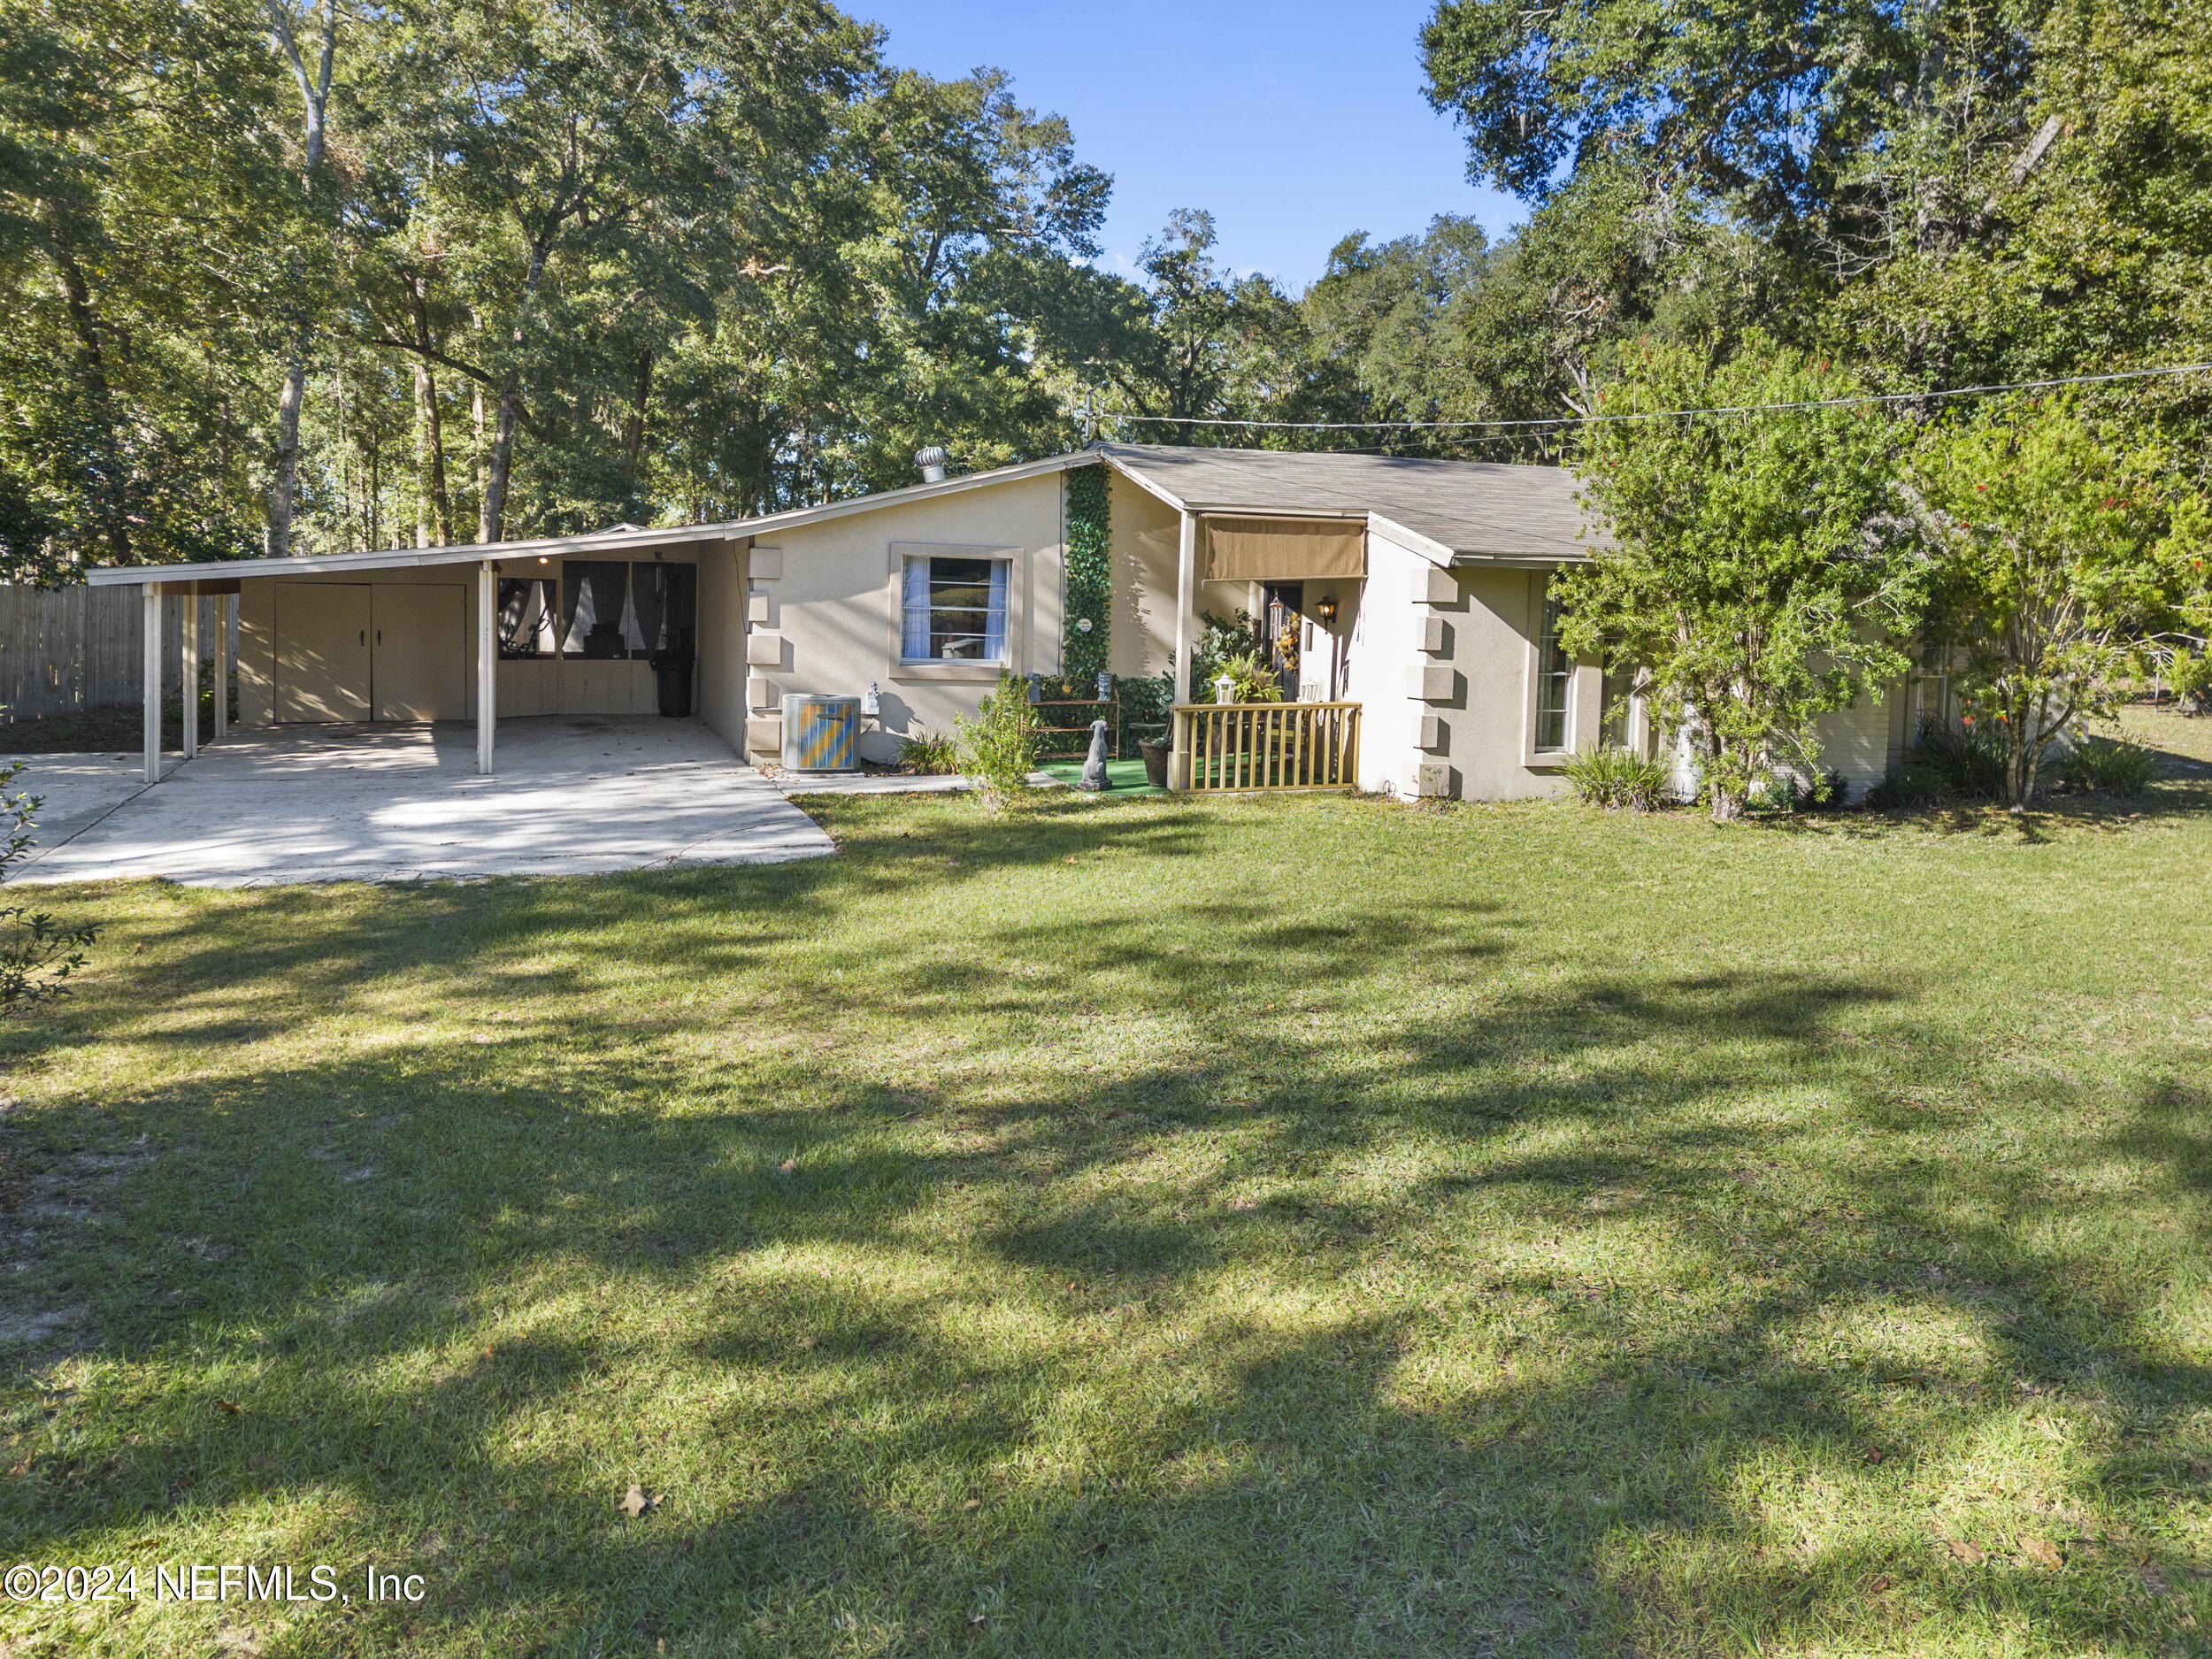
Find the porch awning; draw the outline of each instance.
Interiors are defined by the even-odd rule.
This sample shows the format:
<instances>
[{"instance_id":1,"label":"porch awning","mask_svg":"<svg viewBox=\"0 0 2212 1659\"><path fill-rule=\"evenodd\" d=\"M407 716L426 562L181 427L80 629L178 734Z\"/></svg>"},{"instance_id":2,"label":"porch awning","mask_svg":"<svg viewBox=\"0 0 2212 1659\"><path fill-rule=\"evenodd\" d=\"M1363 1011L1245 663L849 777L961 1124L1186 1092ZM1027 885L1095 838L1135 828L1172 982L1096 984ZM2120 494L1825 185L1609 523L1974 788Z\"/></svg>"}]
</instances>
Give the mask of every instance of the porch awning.
<instances>
[{"instance_id":1,"label":"porch awning","mask_svg":"<svg viewBox=\"0 0 2212 1659\"><path fill-rule=\"evenodd\" d=\"M1360 578L1364 576L1364 522L1359 518L1304 519L1206 516L1202 521L1201 580L1286 581Z\"/></svg>"}]
</instances>

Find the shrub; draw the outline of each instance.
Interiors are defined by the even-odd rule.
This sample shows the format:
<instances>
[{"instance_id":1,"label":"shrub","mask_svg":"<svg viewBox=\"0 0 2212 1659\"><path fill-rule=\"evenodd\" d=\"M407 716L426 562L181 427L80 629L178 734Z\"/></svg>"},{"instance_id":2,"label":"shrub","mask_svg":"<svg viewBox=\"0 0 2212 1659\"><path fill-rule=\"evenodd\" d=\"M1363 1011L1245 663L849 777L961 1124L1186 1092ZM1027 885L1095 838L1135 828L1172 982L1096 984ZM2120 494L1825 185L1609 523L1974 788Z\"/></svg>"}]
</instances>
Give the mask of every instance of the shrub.
<instances>
[{"instance_id":1,"label":"shrub","mask_svg":"<svg viewBox=\"0 0 2212 1659\"><path fill-rule=\"evenodd\" d=\"M901 763L913 772L923 775L949 775L960 770L954 740L948 735L922 728L902 742Z\"/></svg>"},{"instance_id":2,"label":"shrub","mask_svg":"<svg viewBox=\"0 0 2212 1659\"><path fill-rule=\"evenodd\" d=\"M1667 770L1662 760L1640 757L1624 747L1601 747L1574 754L1562 768L1578 799L1586 805L1642 811L1654 810L1662 803L1667 784Z\"/></svg>"},{"instance_id":3,"label":"shrub","mask_svg":"<svg viewBox=\"0 0 2212 1659\"><path fill-rule=\"evenodd\" d=\"M1003 674L994 690L983 699L973 719L956 718L953 744L961 772L969 779L986 813L996 816L1027 793L1029 773L1035 769L1040 723L1036 710L1028 702L1025 682Z\"/></svg>"},{"instance_id":4,"label":"shrub","mask_svg":"<svg viewBox=\"0 0 2212 1659\"><path fill-rule=\"evenodd\" d=\"M2192 651L2184 649L2177 651L2169 667L2168 673L2173 694L2187 712L2197 714L2212 713L2212 649Z\"/></svg>"},{"instance_id":5,"label":"shrub","mask_svg":"<svg viewBox=\"0 0 2212 1659\"><path fill-rule=\"evenodd\" d=\"M1918 812L1925 808L1949 808L1973 801L2004 801L2008 794L2004 779L2004 739L1993 739L1971 727L1954 731L1947 726L1924 726L1912 743L1867 794L1867 805L1883 812Z\"/></svg>"},{"instance_id":6,"label":"shrub","mask_svg":"<svg viewBox=\"0 0 2212 1659\"><path fill-rule=\"evenodd\" d=\"M96 928L64 928L49 915L18 905L0 906L0 1017L18 1013L69 994L65 980L85 962L85 949L96 941ZM24 764L19 759L0 767L0 877L32 846L35 816L42 804L42 797L8 793Z\"/></svg>"},{"instance_id":7,"label":"shrub","mask_svg":"<svg viewBox=\"0 0 2212 1659\"><path fill-rule=\"evenodd\" d=\"M2155 766L2154 753L2145 747L2122 740L2085 736L2062 757L2059 769L2062 781L2069 787L2086 793L2097 793L2120 796L2139 795L2150 780Z\"/></svg>"},{"instance_id":8,"label":"shrub","mask_svg":"<svg viewBox=\"0 0 2212 1659\"><path fill-rule=\"evenodd\" d=\"M1753 780L1746 797L1748 809L1778 815L1839 810L1848 802L1849 782L1839 771L1832 769L1819 775L1809 787L1793 771L1781 769Z\"/></svg>"},{"instance_id":9,"label":"shrub","mask_svg":"<svg viewBox=\"0 0 2212 1659\"><path fill-rule=\"evenodd\" d=\"M1933 768L1918 762L1910 749L1901 760L1889 764L1881 780L1868 790L1864 803L1870 810L1887 811L1914 811L1945 805L1948 799L1942 777Z\"/></svg>"},{"instance_id":10,"label":"shrub","mask_svg":"<svg viewBox=\"0 0 2212 1659\"><path fill-rule=\"evenodd\" d=\"M1280 682L1259 653L1250 653L1225 658L1216 667L1215 678L1226 674L1233 682L1235 701L1239 703L1273 703L1281 701ZM1204 687L1194 687L1194 697L1202 701L1213 700L1215 688L1210 681Z\"/></svg>"},{"instance_id":11,"label":"shrub","mask_svg":"<svg viewBox=\"0 0 2212 1659\"><path fill-rule=\"evenodd\" d=\"M1877 810L1908 810L2008 799L2006 742L2000 737L1993 738L1973 727L1956 730L1925 723L1900 761L1891 764L1881 782L1868 793L1865 804Z\"/></svg>"},{"instance_id":12,"label":"shrub","mask_svg":"<svg viewBox=\"0 0 2212 1659\"><path fill-rule=\"evenodd\" d=\"M1171 734L1174 680L1171 670L1159 675L1119 680L1116 688L1120 708L1124 749L1119 758L1134 758L1136 742L1156 733L1164 740Z\"/></svg>"},{"instance_id":13,"label":"shrub","mask_svg":"<svg viewBox=\"0 0 2212 1659\"><path fill-rule=\"evenodd\" d=\"M1240 609L1233 618L1225 618L1210 611L1202 614L1200 632L1193 648L1192 694L1194 701L1211 701L1213 682L1233 658L1263 657L1268 645L1263 623Z\"/></svg>"}]
</instances>

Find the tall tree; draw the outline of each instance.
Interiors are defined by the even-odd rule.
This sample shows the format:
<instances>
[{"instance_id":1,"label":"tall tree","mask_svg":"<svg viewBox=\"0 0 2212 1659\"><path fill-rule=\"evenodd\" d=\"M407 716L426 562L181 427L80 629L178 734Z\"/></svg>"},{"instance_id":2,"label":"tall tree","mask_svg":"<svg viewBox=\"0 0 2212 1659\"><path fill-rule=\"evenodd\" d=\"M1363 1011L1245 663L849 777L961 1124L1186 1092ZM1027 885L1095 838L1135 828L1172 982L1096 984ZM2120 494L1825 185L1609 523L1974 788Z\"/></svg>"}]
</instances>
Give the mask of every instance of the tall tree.
<instances>
[{"instance_id":1,"label":"tall tree","mask_svg":"<svg viewBox=\"0 0 2212 1659\"><path fill-rule=\"evenodd\" d=\"M321 0L319 12L311 4L296 16L289 0L265 0L273 45L288 67L300 99L302 125L300 190L312 217L317 198L326 195L322 175L326 142L328 110L337 40L335 0ZM264 546L265 556L280 556L290 552L298 480L300 418L315 306L304 295L296 299L277 414L274 454ZM296 234L308 235L304 223Z\"/></svg>"},{"instance_id":2,"label":"tall tree","mask_svg":"<svg viewBox=\"0 0 2212 1659\"><path fill-rule=\"evenodd\" d=\"M826 6L755 0L696 12L657 0L618 5L531 0L519 6L465 4L409 8L380 43L380 108L371 139L384 165L403 175L411 211L436 219L456 292L482 322L463 371L484 388L490 425L478 505L478 539L501 540L515 476L518 434L530 428L547 452L585 461L603 454L591 434L635 383L636 340L611 365L598 341L624 335L634 312L704 313L708 273L752 257L751 236L825 152L831 111L864 63L866 35ZM541 506L553 521L622 488L604 476Z\"/></svg>"},{"instance_id":3,"label":"tall tree","mask_svg":"<svg viewBox=\"0 0 2212 1659\"><path fill-rule=\"evenodd\" d=\"M1358 233L1342 239L1331 251L1325 273L1299 298L1298 308L1311 338L1311 349L1343 378L1333 398L1347 420L1429 421L1448 416L1444 385L1452 373L1453 331L1447 320L1455 303L1487 276L1491 256L1486 234L1472 219L1440 215L1423 235L1402 237L1377 245ZM1360 442L1411 453L1434 447L1419 434L1360 434Z\"/></svg>"},{"instance_id":4,"label":"tall tree","mask_svg":"<svg viewBox=\"0 0 2212 1659\"><path fill-rule=\"evenodd\" d=\"M1246 443L1256 436L1199 424L1209 419L1308 420L1341 413L1342 380L1314 349L1310 330L1295 304L1263 274L1239 275L1217 265L1214 218L1202 210L1176 210L1159 235L1144 243L1138 261L1142 284L1097 272L1071 273L1065 299L1050 319L1045 344L1070 387L1102 388L1121 411L1150 419L1132 424L1133 436L1154 442ZM1270 434L1269 443L1305 441Z\"/></svg>"},{"instance_id":5,"label":"tall tree","mask_svg":"<svg viewBox=\"0 0 2212 1659\"><path fill-rule=\"evenodd\" d=\"M1922 588L1904 521L1891 501L1893 435L1885 419L1862 403L1853 407L1775 409L1759 414L1618 420L1593 427L1575 470L1610 536L1588 564L1555 577L1565 649L1641 676L1663 730L1689 735L1716 821L1739 817L1754 783L1783 761L1817 773L1816 718L1901 676L1910 665L1901 649L1917 624ZM1606 416L1648 416L1681 410L1819 403L1858 390L1849 378L1754 334L1736 357L1716 369L1694 349L1655 343L1627 357L1602 406Z\"/></svg>"},{"instance_id":6,"label":"tall tree","mask_svg":"<svg viewBox=\"0 0 2212 1659\"><path fill-rule=\"evenodd\" d=\"M96 0L71 10L0 0L0 289L9 296L12 326L0 336L0 470L8 475L11 568L41 579L60 578L88 558L217 557L249 546L260 514L253 473L255 385L266 373L271 318L285 291L280 254L292 233L284 146L265 117L279 90L257 13L219 0L184 9Z\"/></svg>"},{"instance_id":7,"label":"tall tree","mask_svg":"<svg viewBox=\"0 0 2212 1659\"><path fill-rule=\"evenodd\" d=\"M1942 420L1926 434L1911 468L1938 564L1934 641L1953 650L1978 718L2006 748L2008 791L2016 812L2035 798L2046 754L2077 731L2084 718L2106 711L2135 642L2162 629L2205 591L2199 551L2212 526L2201 493L2176 488L2162 456L2139 442L2108 441L2070 403L2050 400L1993 404Z\"/></svg>"}]
</instances>

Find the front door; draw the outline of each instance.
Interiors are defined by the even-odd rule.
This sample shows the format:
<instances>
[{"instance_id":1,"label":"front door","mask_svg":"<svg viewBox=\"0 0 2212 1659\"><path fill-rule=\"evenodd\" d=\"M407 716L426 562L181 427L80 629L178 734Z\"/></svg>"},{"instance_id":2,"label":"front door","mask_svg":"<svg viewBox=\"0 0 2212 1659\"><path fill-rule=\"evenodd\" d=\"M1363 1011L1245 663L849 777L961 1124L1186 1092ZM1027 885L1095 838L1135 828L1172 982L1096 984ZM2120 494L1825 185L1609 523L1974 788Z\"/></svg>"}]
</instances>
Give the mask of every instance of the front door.
<instances>
[{"instance_id":1,"label":"front door","mask_svg":"<svg viewBox=\"0 0 2212 1659\"><path fill-rule=\"evenodd\" d=\"M467 718L465 589L457 585L377 584L373 592L372 629L374 718L380 721L459 720Z\"/></svg>"},{"instance_id":2,"label":"front door","mask_svg":"<svg viewBox=\"0 0 2212 1659\"><path fill-rule=\"evenodd\" d=\"M370 718L373 657L371 589L367 584L282 582L275 583L275 718L278 722L359 722Z\"/></svg>"}]
</instances>

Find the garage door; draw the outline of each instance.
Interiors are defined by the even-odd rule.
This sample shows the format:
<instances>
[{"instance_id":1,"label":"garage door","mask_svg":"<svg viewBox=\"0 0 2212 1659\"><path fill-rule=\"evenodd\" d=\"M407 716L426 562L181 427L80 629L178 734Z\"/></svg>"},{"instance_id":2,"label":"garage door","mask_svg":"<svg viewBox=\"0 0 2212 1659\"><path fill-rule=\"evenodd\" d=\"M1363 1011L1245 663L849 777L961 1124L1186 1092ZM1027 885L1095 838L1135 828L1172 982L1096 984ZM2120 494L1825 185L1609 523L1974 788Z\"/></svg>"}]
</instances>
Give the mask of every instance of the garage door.
<instances>
[{"instance_id":1,"label":"garage door","mask_svg":"<svg viewBox=\"0 0 2212 1659\"><path fill-rule=\"evenodd\" d=\"M467 718L465 590L456 585L380 584L373 587L372 634L374 718L379 721L457 720Z\"/></svg>"},{"instance_id":2,"label":"garage door","mask_svg":"<svg viewBox=\"0 0 2212 1659\"><path fill-rule=\"evenodd\" d=\"M363 721L369 718L372 688L371 590L367 584L295 583L275 583L276 680L275 718L279 722Z\"/></svg>"}]
</instances>

